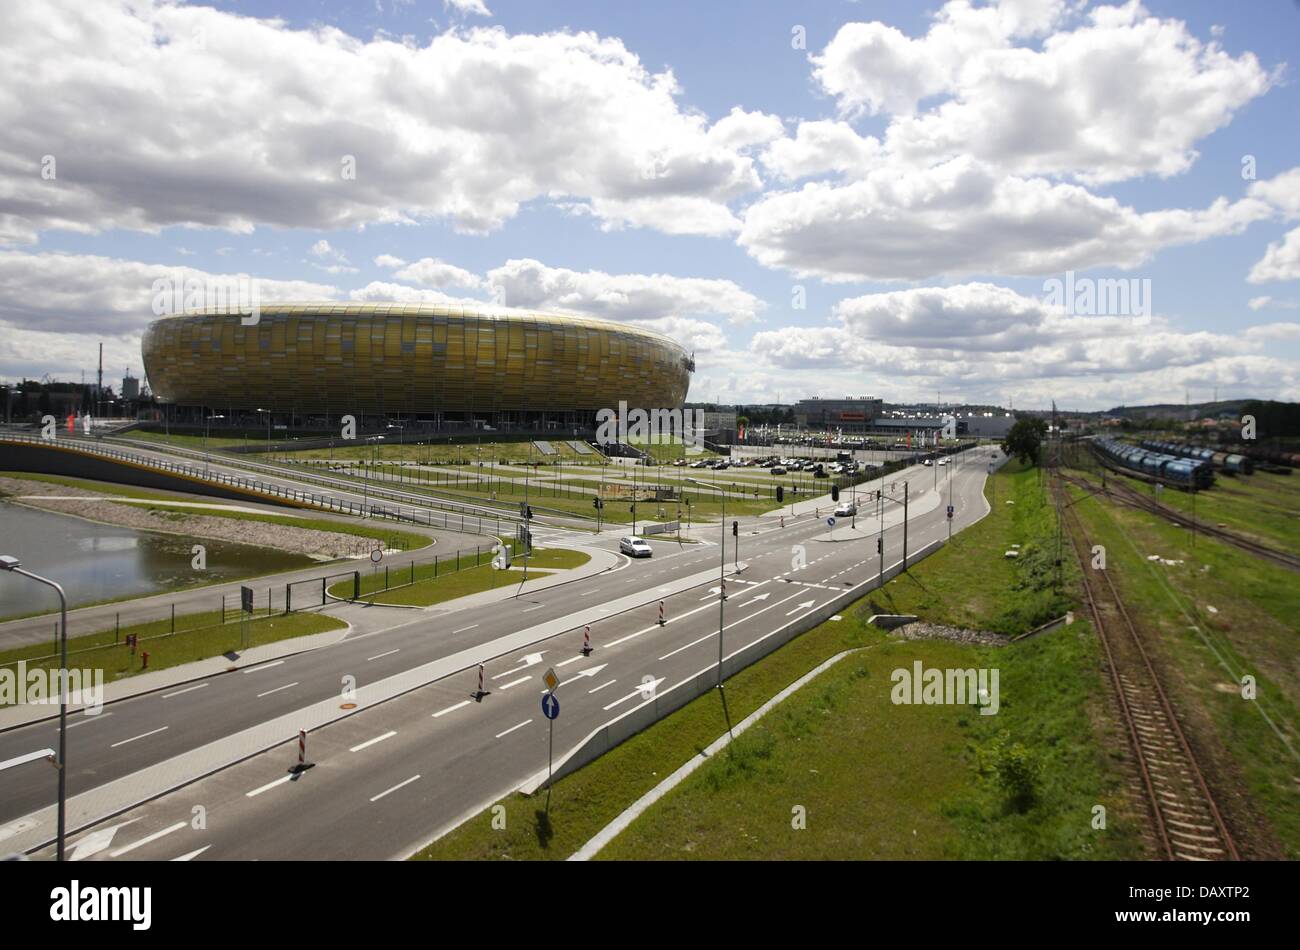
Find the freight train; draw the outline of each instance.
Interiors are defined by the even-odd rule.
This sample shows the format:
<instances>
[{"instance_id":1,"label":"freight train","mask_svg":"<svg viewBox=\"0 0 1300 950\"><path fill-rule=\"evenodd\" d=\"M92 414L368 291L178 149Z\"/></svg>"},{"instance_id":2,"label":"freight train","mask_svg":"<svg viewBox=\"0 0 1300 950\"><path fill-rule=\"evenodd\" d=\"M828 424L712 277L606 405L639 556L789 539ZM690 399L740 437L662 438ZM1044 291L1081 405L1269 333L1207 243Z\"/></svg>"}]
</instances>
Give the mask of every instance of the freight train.
<instances>
[{"instance_id":1,"label":"freight train","mask_svg":"<svg viewBox=\"0 0 1300 950\"><path fill-rule=\"evenodd\" d=\"M1140 443L1141 447L1156 452L1194 459L1211 463L1214 467L1232 474L1251 475L1254 471L1254 461L1242 454L1231 453L1208 447L1164 441L1147 440Z\"/></svg>"},{"instance_id":2,"label":"freight train","mask_svg":"<svg viewBox=\"0 0 1300 950\"><path fill-rule=\"evenodd\" d=\"M1158 451L1109 438L1099 438L1092 441L1094 449L1111 465L1125 470L1147 481L1156 482L1185 489L1198 491L1210 488L1214 482L1214 466L1212 462L1204 459L1195 459Z\"/></svg>"}]
</instances>

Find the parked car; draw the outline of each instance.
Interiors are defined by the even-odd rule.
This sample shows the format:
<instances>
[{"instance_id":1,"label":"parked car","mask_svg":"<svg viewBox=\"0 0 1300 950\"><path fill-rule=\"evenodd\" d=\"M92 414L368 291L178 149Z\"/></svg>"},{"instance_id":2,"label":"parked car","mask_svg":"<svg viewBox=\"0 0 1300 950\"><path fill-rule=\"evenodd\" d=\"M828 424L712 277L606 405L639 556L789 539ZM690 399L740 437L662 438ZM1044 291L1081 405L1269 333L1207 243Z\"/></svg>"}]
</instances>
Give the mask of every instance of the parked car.
<instances>
[{"instance_id":1,"label":"parked car","mask_svg":"<svg viewBox=\"0 0 1300 950\"><path fill-rule=\"evenodd\" d=\"M787 469L784 467L779 465L775 466L770 470L772 475L779 476L787 474Z\"/></svg>"},{"instance_id":2,"label":"parked car","mask_svg":"<svg viewBox=\"0 0 1300 950\"><path fill-rule=\"evenodd\" d=\"M651 547L644 539L633 536L627 536L620 539L620 551L630 557L636 558L643 557L651 557L653 552Z\"/></svg>"}]
</instances>

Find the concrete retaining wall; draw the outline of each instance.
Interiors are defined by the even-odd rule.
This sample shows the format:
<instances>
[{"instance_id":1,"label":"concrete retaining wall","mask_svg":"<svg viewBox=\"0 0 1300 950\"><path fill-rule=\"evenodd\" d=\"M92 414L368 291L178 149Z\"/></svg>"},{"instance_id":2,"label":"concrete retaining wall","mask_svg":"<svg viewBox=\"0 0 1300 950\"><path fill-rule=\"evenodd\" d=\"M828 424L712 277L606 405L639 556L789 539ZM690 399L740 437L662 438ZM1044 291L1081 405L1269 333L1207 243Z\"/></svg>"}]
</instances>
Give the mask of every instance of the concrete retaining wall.
<instances>
[{"instance_id":1,"label":"concrete retaining wall","mask_svg":"<svg viewBox=\"0 0 1300 950\"><path fill-rule=\"evenodd\" d=\"M60 449L57 444L49 446L6 442L3 447L4 468L11 471L58 475L157 489L204 495L243 502L254 501L266 504L282 504L287 507L302 508L299 504L254 492L244 492L228 487L161 471L71 449Z\"/></svg>"}]
</instances>

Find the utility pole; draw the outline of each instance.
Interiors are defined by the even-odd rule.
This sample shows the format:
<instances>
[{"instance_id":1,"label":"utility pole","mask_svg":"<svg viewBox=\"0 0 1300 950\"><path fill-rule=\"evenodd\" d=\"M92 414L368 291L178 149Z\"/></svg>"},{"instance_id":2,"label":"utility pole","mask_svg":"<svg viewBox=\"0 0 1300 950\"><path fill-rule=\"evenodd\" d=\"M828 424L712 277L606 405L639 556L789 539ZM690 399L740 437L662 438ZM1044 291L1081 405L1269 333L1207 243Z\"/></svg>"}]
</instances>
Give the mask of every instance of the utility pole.
<instances>
[{"instance_id":1,"label":"utility pole","mask_svg":"<svg viewBox=\"0 0 1300 950\"><path fill-rule=\"evenodd\" d=\"M903 530L903 570L907 571L908 537L908 511L909 489L909 483L905 481L904 486L904 515Z\"/></svg>"},{"instance_id":2,"label":"utility pole","mask_svg":"<svg viewBox=\"0 0 1300 950\"><path fill-rule=\"evenodd\" d=\"M721 503L722 515L721 519L720 572L719 607L718 654L718 673L717 686L719 690L723 689L723 643L725 600L725 544L726 530L725 507L725 494Z\"/></svg>"}]
</instances>

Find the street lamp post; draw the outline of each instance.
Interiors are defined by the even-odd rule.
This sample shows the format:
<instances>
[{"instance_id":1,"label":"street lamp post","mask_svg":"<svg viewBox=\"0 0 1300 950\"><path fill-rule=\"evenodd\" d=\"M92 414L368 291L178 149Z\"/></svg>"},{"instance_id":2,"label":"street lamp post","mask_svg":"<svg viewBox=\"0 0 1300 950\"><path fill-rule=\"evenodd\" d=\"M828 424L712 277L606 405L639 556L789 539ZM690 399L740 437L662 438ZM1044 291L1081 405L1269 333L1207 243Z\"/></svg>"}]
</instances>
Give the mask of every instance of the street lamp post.
<instances>
[{"instance_id":1,"label":"street lamp post","mask_svg":"<svg viewBox=\"0 0 1300 950\"><path fill-rule=\"evenodd\" d=\"M67 624L66 620L67 604L63 588L52 580L22 569L20 559L3 554L0 558L0 569L26 577L53 588L60 598L61 631L60 640L60 699L58 768L58 786L56 859L61 862L65 859L66 795L66 723L67 701Z\"/></svg>"}]
</instances>

